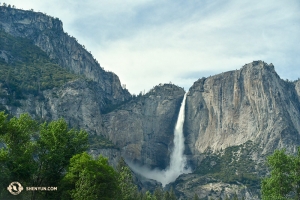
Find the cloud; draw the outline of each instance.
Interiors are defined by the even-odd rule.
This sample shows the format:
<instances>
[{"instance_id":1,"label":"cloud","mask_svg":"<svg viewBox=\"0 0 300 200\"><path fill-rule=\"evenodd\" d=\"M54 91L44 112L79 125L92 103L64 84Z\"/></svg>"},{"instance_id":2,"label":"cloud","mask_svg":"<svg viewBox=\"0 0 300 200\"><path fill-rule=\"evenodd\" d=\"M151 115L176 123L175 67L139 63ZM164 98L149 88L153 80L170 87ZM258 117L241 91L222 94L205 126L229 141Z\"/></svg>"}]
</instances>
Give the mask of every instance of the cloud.
<instances>
[{"instance_id":1,"label":"cloud","mask_svg":"<svg viewBox=\"0 0 300 200\"><path fill-rule=\"evenodd\" d=\"M61 1L57 0L47 1L26 0L22 1L8 0L18 7L34 8L60 18L63 22L65 31L74 36L90 50L104 68L116 73L131 92L136 93L147 90L160 83L172 82L187 89L197 80L195 76L185 76L197 72L204 74L208 71L220 73L224 71L238 69L246 63L256 60L263 60L268 63L272 62L281 77L292 79L298 78L300 61L299 53L300 49L300 1L292 0L287 3L283 1L276 1L266 0L257 2L248 0L244 1L233 0L227 1L170 1L133 1L95 1L91 0L81 1Z\"/></svg>"}]
</instances>

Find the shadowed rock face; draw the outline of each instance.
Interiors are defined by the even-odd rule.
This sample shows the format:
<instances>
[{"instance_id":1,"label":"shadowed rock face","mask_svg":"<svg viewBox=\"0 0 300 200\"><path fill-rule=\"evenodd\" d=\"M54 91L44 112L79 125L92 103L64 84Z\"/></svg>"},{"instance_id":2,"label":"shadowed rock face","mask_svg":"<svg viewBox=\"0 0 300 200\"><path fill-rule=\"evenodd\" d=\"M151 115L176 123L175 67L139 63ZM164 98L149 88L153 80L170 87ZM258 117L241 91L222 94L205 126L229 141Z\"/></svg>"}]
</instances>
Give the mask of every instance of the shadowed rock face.
<instances>
[{"instance_id":1,"label":"shadowed rock face","mask_svg":"<svg viewBox=\"0 0 300 200\"><path fill-rule=\"evenodd\" d=\"M191 154L195 155L203 152L210 147L213 151L230 146L243 144L249 140L259 144L262 149L262 154L266 154L271 152L276 148L285 148L291 152L295 152L296 146L300 144L300 122L299 81L295 84L281 80L275 71L272 64L267 64L261 61L255 61L244 66L239 70L224 73L207 78L203 78L196 81L189 91L187 99L186 128L187 141Z\"/></svg>"},{"instance_id":2,"label":"shadowed rock face","mask_svg":"<svg viewBox=\"0 0 300 200\"><path fill-rule=\"evenodd\" d=\"M122 154L125 158L131 161L163 169L169 164L169 153L170 155L174 135L173 131L174 129L181 102L185 92L182 88L170 84L166 84L162 86L157 86L145 95L132 100L118 109L103 116L104 130L107 137L121 148Z\"/></svg>"},{"instance_id":3,"label":"shadowed rock face","mask_svg":"<svg viewBox=\"0 0 300 200\"><path fill-rule=\"evenodd\" d=\"M104 71L99 64L88 51L84 49L84 46L79 44L75 38L70 36L64 32L62 22L57 18L51 17L39 12L26 11L22 10L3 7L1 5L0 10L0 27L6 32L14 36L26 38L30 40L48 54L51 59L61 66L77 74L83 75L88 78L98 83L99 85L105 93L106 97L109 98L112 103L118 103L127 99L131 96L127 90L122 88L118 76L111 72Z\"/></svg>"}]
</instances>

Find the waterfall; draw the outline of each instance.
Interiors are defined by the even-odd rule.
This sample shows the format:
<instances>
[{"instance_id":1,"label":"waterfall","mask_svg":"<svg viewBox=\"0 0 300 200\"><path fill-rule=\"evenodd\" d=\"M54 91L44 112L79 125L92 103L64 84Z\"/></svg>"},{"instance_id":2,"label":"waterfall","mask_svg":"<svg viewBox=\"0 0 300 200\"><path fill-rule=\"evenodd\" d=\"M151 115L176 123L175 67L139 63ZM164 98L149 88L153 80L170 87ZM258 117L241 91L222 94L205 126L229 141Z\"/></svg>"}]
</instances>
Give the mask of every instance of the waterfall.
<instances>
[{"instance_id":1,"label":"waterfall","mask_svg":"<svg viewBox=\"0 0 300 200\"><path fill-rule=\"evenodd\" d=\"M173 139L174 144L174 148L170 158L170 166L166 173L167 176L173 177L173 181L181 174L190 172L190 170L186 169L186 158L184 154L184 148L185 148L184 144L184 140L183 127L185 116L185 109L186 97L187 93L185 93L180 109L174 132L174 141Z\"/></svg>"},{"instance_id":2,"label":"waterfall","mask_svg":"<svg viewBox=\"0 0 300 200\"><path fill-rule=\"evenodd\" d=\"M128 163L131 168L136 172L142 175L147 178L156 180L162 183L163 187L167 184L171 182L175 181L178 176L184 173L189 173L192 171L188 168L187 167L186 158L184 154L184 142L183 127L185 116L185 106L187 93L185 93L180 109L176 124L174 131L174 141L173 139L174 146L171 154L170 161L170 165L164 170L159 170L157 169L151 170L144 167L141 167Z\"/></svg>"}]
</instances>

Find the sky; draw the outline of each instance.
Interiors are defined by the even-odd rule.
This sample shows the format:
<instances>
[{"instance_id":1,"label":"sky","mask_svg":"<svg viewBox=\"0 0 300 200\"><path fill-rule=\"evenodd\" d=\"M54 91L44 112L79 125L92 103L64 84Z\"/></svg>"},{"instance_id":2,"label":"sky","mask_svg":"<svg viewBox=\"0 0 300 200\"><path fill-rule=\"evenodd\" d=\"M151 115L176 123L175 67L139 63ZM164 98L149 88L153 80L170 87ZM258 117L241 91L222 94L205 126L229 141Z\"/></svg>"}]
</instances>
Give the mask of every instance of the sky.
<instances>
[{"instance_id":1,"label":"sky","mask_svg":"<svg viewBox=\"0 0 300 200\"><path fill-rule=\"evenodd\" d=\"M183 87L186 91L200 78L232 70L239 69L245 64L257 60L262 60L268 63L273 63L277 72L282 79L297 80L300 76L300 0L242 0L188 0L109 0L46 0L0 0L21 9L39 11L58 18L63 22L65 32L73 36L91 52L105 70L112 71L118 75L122 84L126 84L126 88L133 94L137 94L143 91L147 92L155 86L161 83L171 83Z\"/></svg>"}]
</instances>

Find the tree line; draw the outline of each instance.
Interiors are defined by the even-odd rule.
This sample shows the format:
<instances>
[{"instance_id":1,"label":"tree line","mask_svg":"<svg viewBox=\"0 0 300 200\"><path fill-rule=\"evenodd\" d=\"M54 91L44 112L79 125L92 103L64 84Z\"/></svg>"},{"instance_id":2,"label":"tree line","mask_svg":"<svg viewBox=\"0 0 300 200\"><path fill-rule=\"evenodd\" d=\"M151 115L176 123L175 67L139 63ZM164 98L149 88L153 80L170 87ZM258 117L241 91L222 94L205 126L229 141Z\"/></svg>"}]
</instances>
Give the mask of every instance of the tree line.
<instances>
[{"instance_id":1,"label":"tree line","mask_svg":"<svg viewBox=\"0 0 300 200\"><path fill-rule=\"evenodd\" d=\"M0 199L29 199L34 200L51 199L74 200L118 199L123 200L176 200L174 190L165 191L159 186L152 194L149 191L141 192L133 180L132 173L123 159L120 159L116 169L109 165L107 158L101 156L94 158L86 152L88 149L88 133L82 130L70 129L64 119L59 119L54 121L41 123L33 119L27 114L22 114L19 118L15 117L11 117L2 111L0 116ZM20 182L25 189L20 194L15 196L9 193L7 189L10 183L15 181ZM57 191L26 191L26 187L51 187L57 187Z\"/></svg>"},{"instance_id":2,"label":"tree line","mask_svg":"<svg viewBox=\"0 0 300 200\"><path fill-rule=\"evenodd\" d=\"M15 117L10 117L2 111L0 117L0 199L44 199L83 200L106 199L135 200L175 200L177 199L173 189L169 191L165 191L160 187L156 189L153 193L148 192L140 192L134 182L132 177L132 173L122 158L115 169L109 165L108 160L102 156L95 158L86 153L88 147L88 133L82 130L70 129L64 119L60 119L49 122L39 123L27 114L22 114L19 118ZM261 187L262 200L280 200L299 199L300 195L300 147L296 155L289 155L283 150L276 150L273 155L268 157L267 163L270 168L270 175L262 180ZM15 196L11 195L6 188L12 181L18 181L25 187L44 187L53 186L59 189L56 191L24 191ZM230 199L238 199L236 194ZM196 193L193 199L199 199Z\"/></svg>"}]
</instances>

